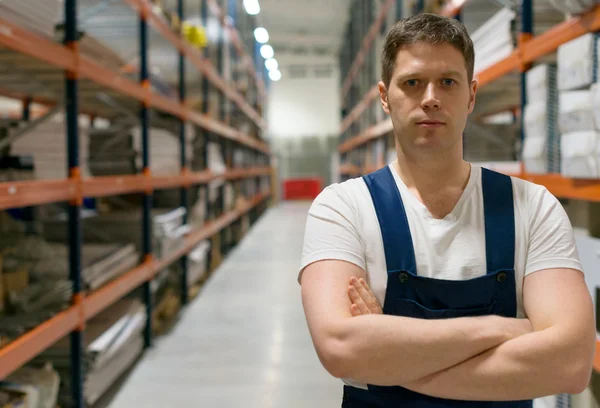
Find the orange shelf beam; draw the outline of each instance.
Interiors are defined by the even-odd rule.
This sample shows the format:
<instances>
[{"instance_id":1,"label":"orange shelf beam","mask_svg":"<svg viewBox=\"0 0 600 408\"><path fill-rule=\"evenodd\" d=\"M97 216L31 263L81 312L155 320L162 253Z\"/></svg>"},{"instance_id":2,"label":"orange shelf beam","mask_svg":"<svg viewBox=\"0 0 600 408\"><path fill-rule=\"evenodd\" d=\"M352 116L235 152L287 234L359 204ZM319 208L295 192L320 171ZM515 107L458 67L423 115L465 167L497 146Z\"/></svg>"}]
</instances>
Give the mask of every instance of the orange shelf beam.
<instances>
[{"instance_id":1,"label":"orange shelf beam","mask_svg":"<svg viewBox=\"0 0 600 408\"><path fill-rule=\"evenodd\" d=\"M99 289L86 296L84 302L84 317L86 321L92 318L110 306L146 281L150 279L153 275L152 261L147 261Z\"/></svg>"},{"instance_id":2,"label":"orange shelf beam","mask_svg":"<svg viewBox=\"0 0 600 408\"><path fill-rule=\"evenodd\" d=\"M465 5L468 1L469 0L453 0L446 2L446 4L441 9L439 14L445 16L450 17L454 17Z\"/></svg>"},{"instance_id":3,"label":"orange shelf beam","mask_svg":"<svg viewBox=\"0 0 600 408\"><path fill-rule=\"evenodd\" d=\"M345 142L339 146L338 151L341 153L345 153L359 146L374 140L388 133L393 130L391 119L386 119L371 127L356 137L350 139Z\"/></svg>"},{"instance_id":4,"label":"orange shelf beam","mask_svg":"<svg viewBox=\"0 0 600 408\"><path fill-rule=\"evenodd\" d=\"M107 176L90 178L82 181L82 195L85 197L102 197L119 195L145 191L147 182L145 175L123 175L121 176Z\"/></svg>"},{"instance_id":5,"label":"orange shelf beam","mask_svg":"<svg viewBox=\"0 0 600 408\"><path fill-rule=\"evenodd\" d=\"M143 175L125 175L87 178L81 181L81 196L86 197L101 197L142 192L149 188L157 190L207 183L219 177L224 177L228 179L237 179L254 177L262 175L269 175L272 170L269 166L227 170L223 176L214 175L210 171L194 172L172 175L147 177ZM0 210L60 202L66 202L75 198L78 190L77 183L69 179L48 181L44 180L9 182L0 183Z\"/></svg>"},{"instance_id":6,"label":"orange shelf beam","mask_svg":"<svg viewBox=\"0 0 600 408\"><path fill-rule=\"evenodd\" d=\"M522 174L514 174L514 176L545 186L552 194L559 198L582 200L587 201L600 202L600 179L575 179L563 177L559 174L537 175L524 173Z\"/></svg>"},{"instance_id":7,"label":"orange shelf beam","mask_svg":"<svg viewBox=\"0 0 600 408\"><path fill-rule=\"evenodd\" d=\"M600 340L596 340L596 345L594 359L593 363L593 367L596 372L600 373Z\"/></svg>"},{"instance_id":8,"label":"orange shelf beam","mask_svg":"<svg viewBox=\"0 0 600 408\"><path fill-rule=\"evenodd\" d=\"M150 259L96 291L84 297L82 305L72 306L13 341L0 349L0 379L4 378L12 372L25 364L37 355L47 349L70 332L98 314L123 297L134 289L153 277L160 271L190 251L201 241L214 235L256 206L269 196L269 194L258 194L245 205L222 216L218 219L191 233L186 238L186 243L183 248L161 261Z\"/></svg>"},{"instance_id":9,"label":"orange shelf beam","mask_svg":"<svg viewBox=\"0 0 600 408\"><path fill-rule=\"evenodd\" d=\"M367 34L363 39L361 49L354 59L347 75L343 82L341 93L341 99L344 100L361 67L364 62L367 51L368 52L380 30L382 25L388 14L390 8L394 4L395 0L387 0L381 7L380 12L371 26Z\"/></svg>"},{"instance_id":10,"label":"orange shelf beam","mask_svg":"<svg viewBox=\"0 0 600 408\"><path fill-rule=\"evenodd\" d=\"M73 306L68 309L48 320L0 349L0 379L4 378L12 372L25 364L37 355L50 347L78 326L80 317L80 306Z\"/></svg>"},{"instance_id":11,"label":"orange shelf beam","mask_svg":"<svg viewBox=\"0 0 600 408\"><path fill-rule=\"evenodd\" d=\"M221 122L195 112L173 99L168 98L145 89L139 84L130 80L118 73L112 71L98 64L91 59L72 51L68 48L32 33L0 18L0 45L48 63L56 67L77 72L80 77L89 79L96 83L140 101L146 101L153 107L191 121L197 125L256 149L269 153L268 146L264 143L251 138ZM213 74L214 80L220 79L217 74ZM241 97L238 93L235 97L239 101ZM146 0L134 0L137 2Z\"/></svg>"},{"instance_id":12,"label":"orange shelf beam","mask_svg":"<svg viewBox=\"0 0 600 408\"><path fill-rule=\"evenodd\" d=\"M340 133L344 132L354 123L379 95L379 88L377 84L369 90L365 96L352 110L343 120L340 127Z\"/></svg>"},{"instance_id":13,"label":"orange shelf beam","mask_svg":"<svg viewBox=\"0 0 600 408\"><path fill-rule=\"evenodd\" d=\"M68 201L75 198L76 191L75 184L66 178L65 180L47 181L34 181L8 182L0 183L0 210L21 207Z\"/></svg>"}]
</instances>

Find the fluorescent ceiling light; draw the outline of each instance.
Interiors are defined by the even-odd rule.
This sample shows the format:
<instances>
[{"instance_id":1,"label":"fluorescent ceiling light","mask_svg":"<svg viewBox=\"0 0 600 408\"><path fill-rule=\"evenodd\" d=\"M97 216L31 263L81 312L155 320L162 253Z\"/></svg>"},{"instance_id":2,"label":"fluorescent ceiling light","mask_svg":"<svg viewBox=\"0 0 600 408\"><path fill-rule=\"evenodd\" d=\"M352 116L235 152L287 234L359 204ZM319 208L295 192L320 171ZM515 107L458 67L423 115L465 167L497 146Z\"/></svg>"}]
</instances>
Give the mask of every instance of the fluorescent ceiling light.
<instances>
[{"instance_id":1,"label":"fluorescent ceiling light","mask_svg":"<svg viewBox=\"0 0 600 408\"><path fill-rule=\"evenodd\" d=\"M269 71L269 76L272 81L279 81L281 78L281 72L278 70L273 70Z\"/></svg>"},{"instance_id":2,"label":"fluorescent ceiling light","mask_svg":"<svg viewBox=\"0 0 600 408\"><path fill-rule=\"evenodd\" d=\"M254 30L254 34L256 41L262 44L266 44L269 40L269 36L268 32L265 28L261 27L259 27Z\"/></svg>"},{"instance_id":3,"label":"fluorescent ceiling light","mask_svg":"<svg viewBox=\"0 0 600 408\"><path fill-rule=\"evenodd\" d=\"M270 58L266 60L265 63L266 68L270 71L277 70L278 68L278 64L277 60L273 58Z\"/></svg>"},{"instance_id":4,"label":"fluorescent ceiling light","mask_svg":"<svg viewBox=\"0 0 600 408\"><path fill-rule=\"evenodd\" d=\"M261 46L260 52L261 52L262 57L266 59L273 58L274 54L274 52L273 48L269 45L265 44L266 45Z\"/></svg>"},{"instance_id":5,"label":"fluorescent ceiling light","mask_svg":"<svg viewBox=\"0 0 600 408\"><path fill-rule=\"evenodd\" d=\"M244 0L243 2L246 12L250 15L256 15L260 13L260 6L258 2L258 0Z\"/></svg>"}]
</instances>

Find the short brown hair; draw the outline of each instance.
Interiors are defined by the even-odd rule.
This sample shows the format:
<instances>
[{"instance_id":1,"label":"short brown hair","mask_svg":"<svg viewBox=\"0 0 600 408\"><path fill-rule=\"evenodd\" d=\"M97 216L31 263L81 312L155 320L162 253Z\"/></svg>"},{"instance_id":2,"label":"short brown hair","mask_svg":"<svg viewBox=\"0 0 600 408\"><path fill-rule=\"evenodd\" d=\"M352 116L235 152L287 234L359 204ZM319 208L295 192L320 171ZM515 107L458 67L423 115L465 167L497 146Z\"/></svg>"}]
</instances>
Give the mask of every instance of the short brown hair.
<instances>
[{"instance_id":1,"label":"short brown hair","mask_svg":"<svg viewBox=\"0 0 600 408\"><path fill-rule=\"evenodd\" d=\"M395 67L396 58L400 47L422 41L432 44L448 43L460 51L464 57L469 83L473 78L475 53L472 41L465 27L456 19L428 13L423 13L400 20L391 28L386 37L382 52L382 81L389 87Z\"/></svg>"}]
</instances>

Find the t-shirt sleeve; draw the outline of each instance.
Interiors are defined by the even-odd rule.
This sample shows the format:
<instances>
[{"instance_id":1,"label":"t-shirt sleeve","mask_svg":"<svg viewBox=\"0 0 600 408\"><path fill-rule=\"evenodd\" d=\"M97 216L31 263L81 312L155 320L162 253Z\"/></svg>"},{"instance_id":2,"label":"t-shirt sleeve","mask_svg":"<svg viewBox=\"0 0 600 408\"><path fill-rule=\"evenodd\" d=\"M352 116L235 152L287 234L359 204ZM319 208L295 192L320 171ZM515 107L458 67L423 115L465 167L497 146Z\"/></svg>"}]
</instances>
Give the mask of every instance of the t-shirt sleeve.
<instances>
[{"instance_id":1,"label":"t-shirt sleeve","mask_svg":"<svg viewBox=\"0 0 600 408\"><path fill-rule=\"evenodd\" d=\"M539 188L529 202L529 245L525 275L545 269L558 268L569 268L584 271L580 262L572 225L564 209L558 200L545 188Z\"/></svg>"},{"instance_id":2,"label":"t-shirt sleeve","mask_svg":"<svg viewBox=\"0 0 600 408\"><path fill-rule=\"evenodd\" d=\"M314 201L309 210L305 230L301 266L298 281L300 281L303 270L312 263L322 260L341 260L353 263L366 270L363 245L358 232L358 215L356 207L342 185L335 184L324 189Z\"/></svg>"}]
</instances>

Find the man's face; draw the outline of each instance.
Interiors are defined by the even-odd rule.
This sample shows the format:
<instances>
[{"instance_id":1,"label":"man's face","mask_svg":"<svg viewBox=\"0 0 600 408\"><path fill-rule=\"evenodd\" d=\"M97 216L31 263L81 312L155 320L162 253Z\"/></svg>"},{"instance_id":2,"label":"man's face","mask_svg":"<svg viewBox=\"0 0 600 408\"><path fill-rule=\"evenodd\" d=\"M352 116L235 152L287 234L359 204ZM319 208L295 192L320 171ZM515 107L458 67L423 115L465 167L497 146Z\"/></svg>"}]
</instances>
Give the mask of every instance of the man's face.
<instances>
[{"instance_id":1,"label":"man's face","mask_svg":"<svg viewBox=\"0 0 600 408\"><path fill-rule=\"evenodd\" d=\"M388 90L382 81L379 85L382 104L386 113L390 114L393 123L397 141L405 152L443 153L453 149L462 149L462 134L466 124L467 116L473 111L477 83L468 81L464 57L459 50L446 43L433 45L425 42L419 42L412 45L402 47L397 54L395 68Z\"/></svg>"}]
</instances>

